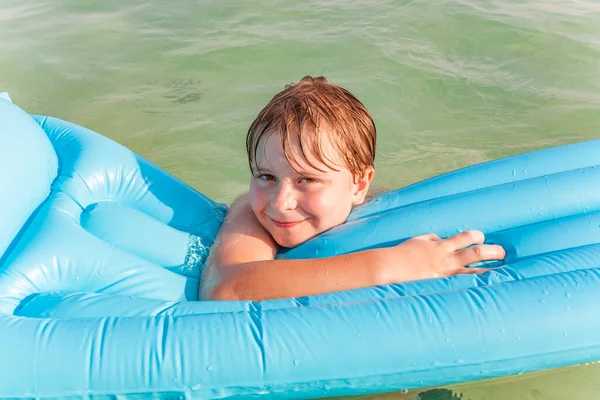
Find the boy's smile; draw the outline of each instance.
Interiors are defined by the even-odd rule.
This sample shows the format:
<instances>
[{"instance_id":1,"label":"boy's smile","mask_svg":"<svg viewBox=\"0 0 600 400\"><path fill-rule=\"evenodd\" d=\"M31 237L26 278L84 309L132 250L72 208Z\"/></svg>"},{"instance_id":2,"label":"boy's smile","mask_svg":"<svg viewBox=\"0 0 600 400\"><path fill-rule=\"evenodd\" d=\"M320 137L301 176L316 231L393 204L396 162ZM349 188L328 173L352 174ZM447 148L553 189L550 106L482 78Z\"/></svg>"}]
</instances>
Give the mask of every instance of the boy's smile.
<instances>
[{"instance_id":1,"label":"boy's smile","mask_svg":"<svg viewBox=\"0 0 600 400\"><path fill-rule=\"evenodd\" d=\"M321 158L327 160L329 167L305 147L301 147L297 135L289 135L290 142L285 146L288 154L287 159L278 133L274 133L267 136L259 145L250 186L250 202L252 209L258 220L280 246L287 247L294 247L327 230L344 222L354 206L363 203L372 175L372 167L367 179L360 179L355 183L354 177L348 169L342 166L336 149L331 144L327 133L322 133L320 146Z\"/></svg>"},{"instance_id":2,"label":"boy's smile","mask_svg":"<svg viewBox=\"0 0 600 400\"><path fill-rule=\"evenodd\" d=\"M274 220L272 218L273 223L277 226L283 228L291 228L299 224L304 221L287 222Z\"/></svg>"}]
</instances>

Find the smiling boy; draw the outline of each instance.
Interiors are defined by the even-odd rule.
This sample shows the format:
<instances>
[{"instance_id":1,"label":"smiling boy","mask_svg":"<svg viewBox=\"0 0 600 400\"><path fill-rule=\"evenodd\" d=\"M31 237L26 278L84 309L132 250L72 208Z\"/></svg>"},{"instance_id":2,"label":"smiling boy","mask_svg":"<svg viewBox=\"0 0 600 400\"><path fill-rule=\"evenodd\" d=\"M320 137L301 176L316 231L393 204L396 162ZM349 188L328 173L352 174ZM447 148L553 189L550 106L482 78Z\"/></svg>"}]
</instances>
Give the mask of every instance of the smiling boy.
<instances>
[{"instance_id":1,"label":"smiling boy","mask_svg":"<svg viewBox=\"0 0 600 400\"><path fill-rule=\"evenodd\" d=\"M468 231L444 240L433 234L418 236L392 247L369 250L326 258L295 260L274 260L279 247L294 247L344 222L354 207L364 202L374 175L376 136L375 124L364 105L351 93L321 77L306 77L276 95L259 114L249 129L246 142L249 164L252 175L249 192L232 205L210 253L200 288L200 297L204 299L233 300L257 300L300 296L465 273L479 273L481 269L463 267L474 262L504 258L504 251L500 246L483 244L484 234L478 231Z\"/></svg>"}]
</instances>

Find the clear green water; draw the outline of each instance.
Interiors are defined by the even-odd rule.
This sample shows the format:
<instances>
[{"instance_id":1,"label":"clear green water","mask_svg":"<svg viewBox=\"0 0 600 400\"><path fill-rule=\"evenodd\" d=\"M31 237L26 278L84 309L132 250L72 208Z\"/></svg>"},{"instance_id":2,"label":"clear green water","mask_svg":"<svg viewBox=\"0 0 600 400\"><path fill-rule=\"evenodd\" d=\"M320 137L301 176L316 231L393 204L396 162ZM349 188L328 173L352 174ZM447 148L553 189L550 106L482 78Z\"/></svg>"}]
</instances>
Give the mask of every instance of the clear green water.
<instances>
[{"instance_id":1,"label":"clear green water","mask_svg":"<svg viewBox=\"0 0 600 400\"><path fill-rule=\"evenodd\" d=\"M0 0L0 90L8 91L15 102L32 113L51 115L81 124L119 141L218 201L228 202L247 188L248 176L244 148L245 130L262 106L283 86L307 74L324 75L354 92L371 110L379 130L376 184L391 189L452 169L520 152L600 137L600 3L594 0L458 0L238 1L40 0ZM538 376L461 386L465 399L538 398L542 386L545 398L555 398L548 393L570 393L576 398L599 396L600 385L592 385L597 367L580 367Z\"/></svg>"}]
</instances>

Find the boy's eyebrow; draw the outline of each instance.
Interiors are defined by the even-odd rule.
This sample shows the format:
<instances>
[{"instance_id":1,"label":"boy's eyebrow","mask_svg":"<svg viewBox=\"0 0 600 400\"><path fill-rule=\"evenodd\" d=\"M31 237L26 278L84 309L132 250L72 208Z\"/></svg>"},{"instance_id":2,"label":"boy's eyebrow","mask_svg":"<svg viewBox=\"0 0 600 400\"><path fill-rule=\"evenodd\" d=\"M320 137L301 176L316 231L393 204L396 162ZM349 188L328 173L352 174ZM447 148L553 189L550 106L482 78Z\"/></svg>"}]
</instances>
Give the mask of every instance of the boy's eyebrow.
<instances>
[{"instance_id":1,"label":"boy's eyebrow","mask_svg":"<svg viewBox=\"0 0 600 400\"><path fill-rule=\"evenodd\" d=\"M310 171L298 169L294 169L295 172L300 175L305 176L327 175L331 172L329 171L320 171L315 169L314 171ZM264 168L259 165L255 164L253 168L253 172L270 173L272 174L272 171L268 168Z\"/></svg>"},{"instance_id":2,"label":"boy's eyebrow","mask_svg":"<svg viewBox=\"0 0 600 400\"><path fill-rule=\"evenodd\" d=\"M264 171L270 171L270 169L268 168L261 167L258 163L254 163L252 167L253 170Z\"/></svg>"},{"instance_id":3,"label":"boy's eyebrow","mask_svg":"<svg viewBox=\"0 0 600 400\"><path fill-rule=\"evenodd\" d=\"M264 173L268 173L271 174L271 171L268 169L256 167L253 167L251 172L254 174Z\"/></svg>"}]
</instances>

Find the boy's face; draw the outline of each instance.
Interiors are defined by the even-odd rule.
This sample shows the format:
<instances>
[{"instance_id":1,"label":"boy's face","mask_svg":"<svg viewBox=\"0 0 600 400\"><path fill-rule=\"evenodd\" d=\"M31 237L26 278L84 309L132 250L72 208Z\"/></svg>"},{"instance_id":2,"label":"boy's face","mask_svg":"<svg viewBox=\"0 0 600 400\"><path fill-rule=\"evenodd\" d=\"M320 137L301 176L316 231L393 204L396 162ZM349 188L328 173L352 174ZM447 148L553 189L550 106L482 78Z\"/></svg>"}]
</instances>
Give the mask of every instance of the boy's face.
<instances>
[{"instance_id":1,"label":"boy's face","mask_svg":"<svg viewBox=\"0 0 600 400\"><path fill-rule=\"evenodd\" d=\"M344 222L348 216L353 206L360 204L364 201L374 171L370 166L362 178L355 183L352 174L342 164L335 149L324 134L322 145L323 158L336 164L336 171L321 162L305 148L303 155L296 135L290 135L290 163L286 158L278 134L271 134L259 144L255 159L256 167L250 185L250 204L258 220L280 246L287 247L294 247L327 230Z\"/></svg>"}]
</instances>

